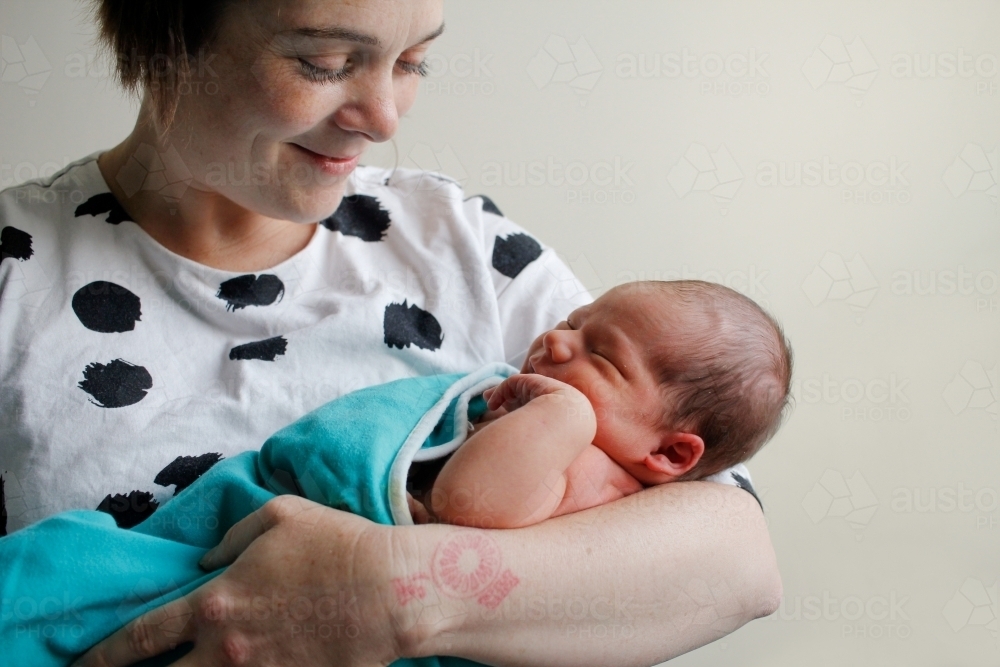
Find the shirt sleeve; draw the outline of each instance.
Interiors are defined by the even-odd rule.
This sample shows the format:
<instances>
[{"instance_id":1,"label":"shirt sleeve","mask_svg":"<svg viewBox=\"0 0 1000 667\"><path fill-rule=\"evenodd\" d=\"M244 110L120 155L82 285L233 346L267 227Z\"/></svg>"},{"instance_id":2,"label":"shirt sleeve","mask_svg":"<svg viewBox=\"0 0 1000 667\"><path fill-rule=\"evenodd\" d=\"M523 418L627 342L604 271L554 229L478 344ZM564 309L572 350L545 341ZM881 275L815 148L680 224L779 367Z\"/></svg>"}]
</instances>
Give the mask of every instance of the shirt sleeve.
<instances>
[{"instance_id":1,"label":"shirt sleeve","mask_svg":"<svg viewBox=\"0 0 1000 667\"><path fill-rule=\"evenodd\" d=\"M750 493L758 503L763 511L763 505L752 483L749 471L744 464L737 464L737 465L710 476L706 477L701 480L736 486Z\"/></svg>"},{"instance_id":2,"label":"shirt sleeve","mask_svg":"<svg viewBox=\"0 0 1000 667\"><path fill-rule=\"evenodd\" d=\"M537 336L553 327L575 309L593 301L589 292L551 248L544 245L522 228L503 216L498 207L485 195L477 195L465 200L466 214L481 220L485 255L490 263L490 272L497 298L507 364L520 368L531 343Z\"/></svg>"}]
</instances>

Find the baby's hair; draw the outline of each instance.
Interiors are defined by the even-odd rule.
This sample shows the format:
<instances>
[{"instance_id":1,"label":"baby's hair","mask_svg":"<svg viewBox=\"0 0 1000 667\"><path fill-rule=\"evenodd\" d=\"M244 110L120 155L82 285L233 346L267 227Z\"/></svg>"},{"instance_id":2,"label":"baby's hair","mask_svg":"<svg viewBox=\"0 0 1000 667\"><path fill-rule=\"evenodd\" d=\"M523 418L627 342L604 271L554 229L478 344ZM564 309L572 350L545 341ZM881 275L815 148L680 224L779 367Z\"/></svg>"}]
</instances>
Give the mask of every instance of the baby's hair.
<instances>
[{"instance_id":1,"label":"baby's hair","mask_svg":"<svg viewBox=\"0 0 1000 667\"><path fill-rule=\"evenodd\" d=\"M641 289L653 288L669 298L674 306L665 313L667 329L680 332L654 350L654 362L668 407L664 419L664 427L696 433L704 440L706 447L700 462L681 479L704 477L746 460L755 454L777 431L789 406L792 360L791 348L778 322L751 299L723 285L696 280L635 282Z\"/></svg>"}]
</instances>

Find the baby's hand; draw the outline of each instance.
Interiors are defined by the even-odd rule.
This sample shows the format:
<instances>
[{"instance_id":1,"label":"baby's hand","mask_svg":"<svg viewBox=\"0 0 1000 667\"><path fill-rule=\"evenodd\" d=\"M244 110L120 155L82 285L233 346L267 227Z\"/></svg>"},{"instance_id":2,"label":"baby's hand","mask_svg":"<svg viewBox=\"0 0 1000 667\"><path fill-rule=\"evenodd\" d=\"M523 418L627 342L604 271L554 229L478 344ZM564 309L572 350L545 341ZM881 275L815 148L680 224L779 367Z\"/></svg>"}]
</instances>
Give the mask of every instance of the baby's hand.
<instances>
[{"instance_id":1,"label":"baby's hand","mask_svg":"<svg viewBox=\"0 0 1000 667\"><path fill-rule=\"evenodd\" d=\"M419 525L433 522L433 518L430 514L425 506L414 498L408 491L407 494L407 500L409 509L414 523Z\"/></svg>"},{"instance_id":2,"label":"baby's hand","mask_svg":"<svg viewBox=\"0 0 1000 667\"><path fill-rule=\"evenodd\" d=\"M542 396L553 395L566 399L572 404L577 404L581 407L591 408L589 402L582 393L570 385L554 379L538 374L515 374L506 379L496 387L485 391L483 395L487 400L489 410L498 410L501 406L509 412L525 405L531 401Z\"/></svg>"}]
</instances>

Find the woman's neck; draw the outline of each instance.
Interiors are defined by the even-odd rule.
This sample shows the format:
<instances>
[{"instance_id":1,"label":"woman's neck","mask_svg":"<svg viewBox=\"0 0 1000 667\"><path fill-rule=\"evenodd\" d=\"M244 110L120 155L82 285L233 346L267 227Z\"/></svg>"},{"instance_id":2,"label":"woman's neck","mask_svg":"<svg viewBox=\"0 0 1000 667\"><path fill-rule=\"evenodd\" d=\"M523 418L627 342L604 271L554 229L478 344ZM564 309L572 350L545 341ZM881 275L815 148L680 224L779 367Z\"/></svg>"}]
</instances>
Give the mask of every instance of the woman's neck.
<instances>
[{"instance_id":1,"label":"woman's neck","mask_svg":"<svg viewBox=\"0 0 1000 667\"><path fill-rule=\"evenodd\" d=\"M140 121L132 133L120 144L98 157L98 166L110 189L132 219L151 237L172 252L207 266L228 271L251 272L268 269L288 259L307 245L317 226L269 218L244 208L218 193L198 184L171 148L162 143L151 124Z\"/></svg>"}]
</instances>

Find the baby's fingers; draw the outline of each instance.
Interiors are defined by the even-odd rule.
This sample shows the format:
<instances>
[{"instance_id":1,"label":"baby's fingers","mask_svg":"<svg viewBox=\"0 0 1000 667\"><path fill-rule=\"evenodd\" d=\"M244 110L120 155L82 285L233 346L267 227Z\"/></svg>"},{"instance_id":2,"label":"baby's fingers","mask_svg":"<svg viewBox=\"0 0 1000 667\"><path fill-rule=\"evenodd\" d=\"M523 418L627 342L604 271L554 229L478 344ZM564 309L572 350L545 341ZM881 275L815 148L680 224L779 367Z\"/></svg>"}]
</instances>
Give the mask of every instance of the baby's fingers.
<instances>
[{"instance_id":1,"label":"baby's fingers","mask_svg":"<svg viewBox=\"0 0 1000 667\"><path fill-rule=\"evenodd\" d=\"M504 380L502 383L492 388L486 390L483 394L484 397L487 401L487 407L491 410L496 410L506 401L507 391L507 384L508 380Z\"/></svg>"}]
</instances>

